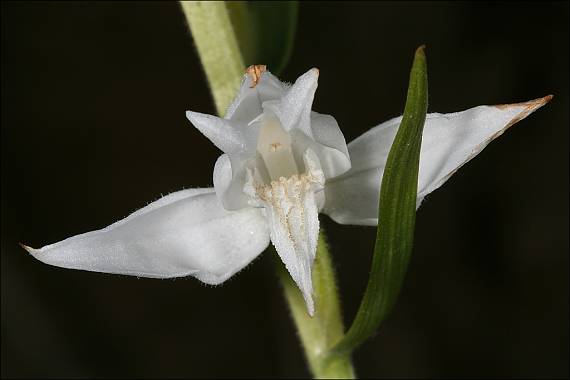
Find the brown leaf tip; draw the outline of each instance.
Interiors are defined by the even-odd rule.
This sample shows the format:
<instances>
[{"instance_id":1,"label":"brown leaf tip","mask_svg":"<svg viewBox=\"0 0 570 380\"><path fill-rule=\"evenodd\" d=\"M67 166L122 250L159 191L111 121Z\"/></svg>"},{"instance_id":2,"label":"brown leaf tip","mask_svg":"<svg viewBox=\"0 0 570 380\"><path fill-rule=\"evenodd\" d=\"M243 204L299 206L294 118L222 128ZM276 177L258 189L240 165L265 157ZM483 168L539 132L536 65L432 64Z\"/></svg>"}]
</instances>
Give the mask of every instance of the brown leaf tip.
<instances>
[{"instance_id":1,"label":"brown leaf tip","mask_svg":"<svg viewBox=\"0 0 570 380\"><path fill-rule=\"evenodd\" d=\"M553 97L553 95L547 95L547 96L525 102L512 104L508 104L496 105L495 107L499 109L504 110L514 107L520 108L520 107L524 108L506 125L505 129L506 129L518 122L522 120L541 107L548 103Z\"/></svg>"},{"instance_id":2,"label":"brown leaf tip","mask_svg":"<svg viewBox=\"0 0 570 380\"><path fill-rule=\"evenodd\" d=\"M525 102L509 104L503 104L495 105L495 107L502 110L503 109L507 109L513 107L523 107L526 109L534 110L544 105L553 99L554 95L548 95L541 98L539 98Z\"/></svg>"},{"instance_id":3,"label":"brown leaf tip","mask_svg":"<svg viewBox=\"0 0 570 380\"><path fill-rule=\"evenodd\" d=\"M31 253L34 249L20 242L18 244L29 253Z\"/></svg>"},{"instance_id":4,"label":"brown leaf tip","mask_svg":"<svg viewBox=\"0 0 570 380\"><path fill-rule=\"evenodd\" d=\"M252 65L247 68L245 72L251 77L253 83L250 87L250 88L254 88L258 83L262 74L262 73L266 71L266 65Z\"/></svg>"}]
</instances>

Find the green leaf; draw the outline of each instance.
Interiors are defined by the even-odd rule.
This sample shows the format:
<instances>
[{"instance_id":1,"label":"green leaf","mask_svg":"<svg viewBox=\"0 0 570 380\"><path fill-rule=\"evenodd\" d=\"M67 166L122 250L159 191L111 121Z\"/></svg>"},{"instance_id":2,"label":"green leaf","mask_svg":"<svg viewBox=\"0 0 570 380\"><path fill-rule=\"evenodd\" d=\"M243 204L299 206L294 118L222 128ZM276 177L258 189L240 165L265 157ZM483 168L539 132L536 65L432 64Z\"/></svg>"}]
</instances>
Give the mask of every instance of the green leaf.
<instances>
[{"instance_id":1,"label":"green leaf","mask_svg":"<svg viewBox=\"0 0 570 380\"><path fill-rule=\"evenodd\" d=\"M257 64L266 64L270 72L279 75L285 67L290 57L293 47L297 22L298 6L298 1L232 1L227 3L229 13L246 66Z\"/></svg>"},{"instance_id":2,"label":"green leaf","mask_svg":"<svg viewBox=\"0 0 570 380\"><path fill-rule=\"evenodd\" d=\"M344 338L333 350L336 355L350 352L375 333L395 303L404 279L413 245L420 152L423 128L427 111L427 95L428 89L426 60L423 45L416 50L411 71L406 103L403 118L388 156L380 190L379 211L379 219L373 259L367 288L354 321Z\"/></svg>"}]
</instances>

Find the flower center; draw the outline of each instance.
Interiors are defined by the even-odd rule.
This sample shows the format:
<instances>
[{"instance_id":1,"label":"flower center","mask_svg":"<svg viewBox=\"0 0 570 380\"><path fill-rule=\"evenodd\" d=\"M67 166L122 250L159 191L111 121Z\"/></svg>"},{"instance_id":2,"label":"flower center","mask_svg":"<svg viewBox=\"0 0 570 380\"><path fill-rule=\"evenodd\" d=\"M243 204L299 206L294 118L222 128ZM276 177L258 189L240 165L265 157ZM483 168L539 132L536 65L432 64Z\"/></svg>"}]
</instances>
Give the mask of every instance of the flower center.
<instances>
[{"instance_id":1,"label":"flower center","mask_svg":"<svg viewBox=\"0 0 570 380\"><path fill-rule=\"evenodd\" d=\"M272 114L264 114L260 121L260 126L257 143L257 150L261 158L263 165L247 169L246 180L242 191L250 197L248 202L251 206L269 208L282 225L287 226L290 222L292 215L299 221L302 231L304 213L303 209L310 193L311 202L318 203L320 207L324 202L324 192L314 196L315 192L323 189L325 179L318 156L310 149L306 149L302 154L302 162L296 161L293 151L291 135L285 130L279 120ZM287 236L298 236L301 232L292 233L291 229L287 227Z\"/></svg>"},{"instance_id":2,"label":"flower center","mask_svg":"<svg viewBox=\"0 0 570 380\"><path fill-rule=\"evenodd\" d=\"M273 116L264 116L260 130L258 139L257 148L266 166L269 175L272 181L278 180L282 177L288 178L300 172L294 159L291 144L291 137L283 128L277 118Z\"/></svg>"}]
</instances>

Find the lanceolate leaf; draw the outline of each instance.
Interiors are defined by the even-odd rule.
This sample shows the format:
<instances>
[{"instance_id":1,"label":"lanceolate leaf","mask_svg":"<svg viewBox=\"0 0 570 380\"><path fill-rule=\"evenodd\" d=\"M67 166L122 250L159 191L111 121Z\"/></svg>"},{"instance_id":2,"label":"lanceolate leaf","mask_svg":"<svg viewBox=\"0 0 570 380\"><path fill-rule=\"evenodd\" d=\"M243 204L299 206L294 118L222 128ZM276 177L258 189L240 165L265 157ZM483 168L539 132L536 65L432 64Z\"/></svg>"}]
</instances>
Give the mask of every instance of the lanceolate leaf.
<instances>
[{"instance_id":1,"label":"lanceolate leaf","mask_svg":"<svg viewBox=\"0 0 570 380\"><path fill-rule=\"evenodd\" d=\"M374 334L396 301L405 275L413 244L419 163L422 135L427 109L427 94L428 90L426 60L423 46L416 51L412 68L403 118L392 146L387 161L380 190L379 217L376 240L369 281L363 299L352 325L344 338L334 349L334 353L343 353L351 351Z\"/></svg>"}]
</instances>

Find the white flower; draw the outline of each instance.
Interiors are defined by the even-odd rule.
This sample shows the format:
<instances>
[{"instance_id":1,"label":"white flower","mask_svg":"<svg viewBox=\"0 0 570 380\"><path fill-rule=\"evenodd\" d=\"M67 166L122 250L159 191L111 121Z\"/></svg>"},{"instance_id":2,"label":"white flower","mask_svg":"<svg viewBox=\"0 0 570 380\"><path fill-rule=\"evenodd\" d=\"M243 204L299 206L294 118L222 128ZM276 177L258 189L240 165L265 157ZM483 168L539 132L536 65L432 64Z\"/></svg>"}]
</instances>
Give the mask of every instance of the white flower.
<instances>
[{"instance_id":1,"label":"white flower","mask_svg":"<svg viewBox=\"0 0 570 380\"><path fill-rule=\"evenodd\" d=\"M78 235L39 249L24 247L36 258L44 263L67 268L159 278L193 276L208 284L220 284L247 265L272 243L305 298L309 314L313 314L311 271L315 257L319 227L318 213L323 212L340 224L377 225L379 186L388 154L401 118L395 118L372 129L347 145L334 117L311 111L319 73L317 69L311 69L290 86L280 81L261 66L255 66L245 75L239 93L223 118L187 111L187 118L224 153L216 162L213 175L214 188L182 190L165 196L106 228ZM481 106L453 114L427 114L421 150L417 206L426 195L440 186L461 166L480 152L489 142L548 101L550 96L525 103L496 106Z\"/></svg>"}]
</instances>

